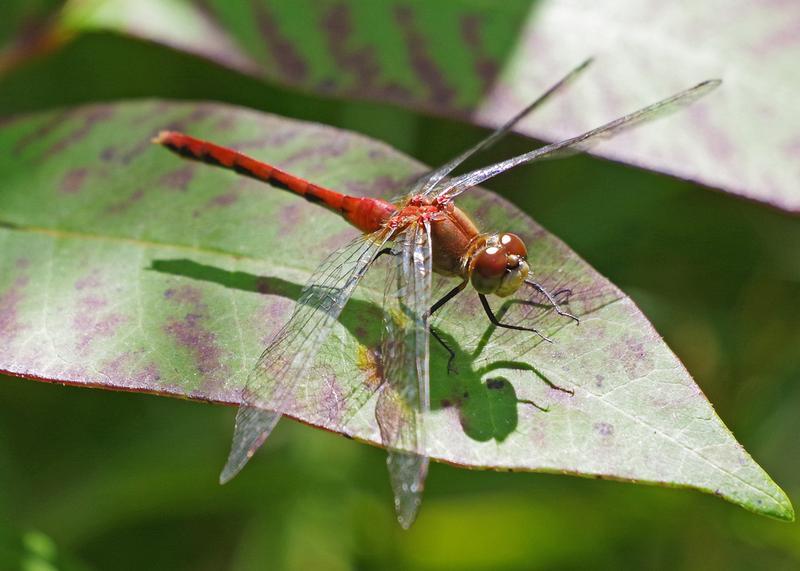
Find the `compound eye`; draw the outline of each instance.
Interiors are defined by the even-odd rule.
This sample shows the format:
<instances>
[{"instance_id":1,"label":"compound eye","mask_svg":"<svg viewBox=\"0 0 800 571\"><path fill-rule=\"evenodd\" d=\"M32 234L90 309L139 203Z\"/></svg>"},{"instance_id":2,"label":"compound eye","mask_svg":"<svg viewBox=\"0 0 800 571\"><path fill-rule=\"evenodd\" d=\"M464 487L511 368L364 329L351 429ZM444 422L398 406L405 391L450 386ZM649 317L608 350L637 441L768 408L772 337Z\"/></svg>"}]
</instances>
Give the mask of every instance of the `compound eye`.
<instances>
[{"instance_id":1,"label":"compound eye","mask_svg":"<svg viewBox=\"0 0 800 571\"><path fill-rule=\"evenodd\" d=\"M515 234L511 233L507 233L500 236L500 242L508 255L516 255L522 258L527 258L527 250L525 245L521 238L520 238Z\"/></svg>"},{"instance_id":2,"label":"compound eye","mask_svg":"<svg viewBox=\"0 0 800 571\"><path fill-rule=\"evenodd\" d=\"M485 278L497 278L503 276L506 270L507 262L507 256L504 250L495 246L490 246L481 252L478 256L475 263L474 270Z\"/></svg>"}]
</instances>

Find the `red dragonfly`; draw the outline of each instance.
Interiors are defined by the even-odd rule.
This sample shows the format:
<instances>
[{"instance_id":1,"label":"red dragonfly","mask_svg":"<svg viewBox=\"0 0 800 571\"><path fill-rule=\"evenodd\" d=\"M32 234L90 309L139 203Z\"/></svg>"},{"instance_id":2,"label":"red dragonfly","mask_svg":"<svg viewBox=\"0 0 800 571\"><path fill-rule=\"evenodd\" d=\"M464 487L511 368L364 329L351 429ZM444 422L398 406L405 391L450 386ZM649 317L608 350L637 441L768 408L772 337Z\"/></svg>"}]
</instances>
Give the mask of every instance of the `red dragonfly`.
<instances>
[{"instance_id":1,"label":"red dragonfly","mask_svg":"<svg viewBox=\"0 0 800 571\"><path fill-rule=\"evenodd\" d=\"M560 315L578 322L578 318L562 308L554 295L533 279L524 242L513 233L481 232L466 213L453 204L456 196L513 167L585 149L604 138L691 103L721 84L719 80L709 80L582 134L455 177L449 176L461 163L507 134L516 124L570 82L590 63L588 59L492 134L451 161L419 178L401 199L391 202L374 198L350 196L320 186L238 152L176 132L164 131L153 140L182 156L228 169L299 195L334 212L362 232L361 236L329 255L309 279L289 319L262 354L249 377L237 417L231 452L220 478L223 483L235 476L264 442L284 412L293 386L306 381L313 361L365 273L384 253L392 265L384 290L384 327L380 350L382 378L375 414L387 455L398 520L405 529L415 520L428 468L423 420L430 407L429 386L429 335L433 336L449 354L448 371L454 373L454 353L429 322L429 317L471 284L490 322L498 327L527 331L548 340L532 326L504 323L494 314L487 296L536 296ZM458 284L437 301L432 300L432 273L458 278Z\"/></svg>"}]
</instances>

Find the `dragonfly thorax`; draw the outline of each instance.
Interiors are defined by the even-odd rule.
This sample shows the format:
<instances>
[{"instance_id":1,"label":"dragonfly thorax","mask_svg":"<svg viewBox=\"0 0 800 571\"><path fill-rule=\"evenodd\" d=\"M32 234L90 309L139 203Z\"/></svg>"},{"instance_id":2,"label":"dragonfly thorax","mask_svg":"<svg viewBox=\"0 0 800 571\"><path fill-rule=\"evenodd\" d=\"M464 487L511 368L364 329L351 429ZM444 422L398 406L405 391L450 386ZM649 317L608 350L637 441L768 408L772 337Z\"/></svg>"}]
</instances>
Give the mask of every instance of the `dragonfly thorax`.
<instances>
[{"instance_id":1,"label":"dragonfly thorax","mask_svg":"<svg viewBox=\"0 0 800 571\"><path fill-rule=\"evenodd\" d=\"M530 270L527 260L527 250L523 242L517 235L510 233L481 235L474 245L474 249L469 257L467 270L471 282L476 291L483 294L493 294L501 297L505 297L516 292L526 279Z\"/></svg>"},{"instance_id":2,"label":"dragonfly thorax","mask_svg":"<svg viewBox=\"0 0 800 571\"><path fill-rule=\"evenodd\" d=\"M482 294L492 294L503 297L514 294L524 282L529 272L527 260L527 250L523 242L517 235L510 233L481 233L469 217L458 208L446 203L431 205L438 208L443 216L431 216L431 232L433 255L433 270L443 275L459 276L471 282L476 291Z\"/></svg>"}]
</instances>

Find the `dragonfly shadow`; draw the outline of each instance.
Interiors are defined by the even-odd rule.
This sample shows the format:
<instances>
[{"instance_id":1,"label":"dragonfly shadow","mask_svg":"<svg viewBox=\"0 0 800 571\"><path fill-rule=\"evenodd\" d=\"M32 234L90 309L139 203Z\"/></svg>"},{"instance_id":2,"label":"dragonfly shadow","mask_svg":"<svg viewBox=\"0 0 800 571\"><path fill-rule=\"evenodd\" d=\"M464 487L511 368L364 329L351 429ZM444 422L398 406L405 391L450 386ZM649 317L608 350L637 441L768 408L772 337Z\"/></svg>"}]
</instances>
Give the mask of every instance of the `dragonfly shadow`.
<instances>
[{"instance_id":1,"label":"dragonfly shadow","mask_svg":"<svg viewBox=\"0 0 800 571\"><path fill-rule=\"evenodd\" d=\"M302 286L278 278L262 276L240 271L231 271L185 259L171 259L167 260L153 260L147 269L161 273L184 277L199 281L214 283L227 288L255 293L279 295L295 299L299 297Z\"/></svg>"},{"instance_id":2,"label":"dragonfly shadow","mask_svg":"<svg viewBox=\"0 0 800 571\"><path fill-rule=\"evenodd\" d=\"M517 428L520 406L531 407L545 414L546 404L519 398L514 387L502 373L503 371L522 370L532 371L531 382L544 382L555 389L559 389L528 363L513 361L497 361L478 367L473 366L476 354L462 350L455 337L437 329L439 334L455 354L458 372L448 373L448 356L444 349L434 341L431 345L431 407L435 410L453 408L457 410L460 423L467 436L478 441L503 441ZM241 271L232 271L186 259L152 260L148 270L219 285L227 288L266 295L277 295L297 301L301 294L304 285L271 276L263 276ZM375 348L380 345L381 329L373 326L383 320L383 311L377 304L352 298L338 321L365 347ZM375 386L365 387L367 394L377 390Z\"/></svg>"},{"instance_id":3,"label":"dragonfly shadow","mask_svg":"<svg viewBox=\"0 0 800 571\"><path fill-rule=\"evenodd\" d=\"M539 403L520 398L511 382L503 375L501 371L532 371L531 382L544 382L552 389L563 391L528 363L508 360L493 362L480 367L473 367L474 356L461 349L452 336L438 330L440 336L455 354L455 361L458 365L458 371L448 372L446 352L434 342L431 352L431 409L455 408L458 412L459 421L466 435L477 441L488 441L493 439L501 443L517 428L520 406L531 407L542 413L548 410L544 403Z\"/></svg>"},{"instance_id":4,"label":"dragonfly shadow","mask_svg":"<svg viewBox=\"0 0 800 571\"><path fill-rule=\"evenodd\" d=\"M303 290L303 285L272 276L263 276L241 271L231 271L186 259L152 260L149 270L199 281L213 283L227 288L266 295L276 295L297 301ZM348 304L348 310L340 321L351 334L360 339L371 337L364 326L365 323L375 323L374 319L380 319L382 312L376 304L352 298ZM350 318L351 315L361 316L360 319Z\"/></svg>"}]
</instances>

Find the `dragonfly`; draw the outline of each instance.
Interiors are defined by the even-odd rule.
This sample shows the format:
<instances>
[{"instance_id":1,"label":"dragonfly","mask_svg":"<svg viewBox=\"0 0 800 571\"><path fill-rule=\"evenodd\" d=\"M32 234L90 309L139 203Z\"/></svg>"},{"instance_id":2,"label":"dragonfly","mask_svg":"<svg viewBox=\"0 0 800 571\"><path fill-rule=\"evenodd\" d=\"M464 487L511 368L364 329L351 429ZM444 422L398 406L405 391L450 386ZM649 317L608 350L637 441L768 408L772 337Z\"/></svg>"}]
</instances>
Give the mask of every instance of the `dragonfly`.
<instances>
[{"instance_id":1,"label":"dragonfly","mask_svg":"<svg viewBox=\"0 0 800 571\"><path fill-rule=\"evenodd\" d=\"M393 201L344 194L311 182L234 150L175 131L162 131L153 141L186 158L221 167L295 194L340 216L362 234L328 256L309 278L287 322L276 333L249 374L238 410L230 454L219 480L224 484L239 472L268 437L287 408L293 385L308 382L311 365L360 282L381 257L389 262L383 295L383 326L379 350L381 375L374 413L385 449L397 517L402 527L408 528L417 516L428 468L423 420L430 410L430 337L439 343L449 355L448 374L456 374L453 350L430 323L431 316L470 286L476 293L489 321L496 327L520 330L549 341L533 324L505 323L493 310L489 298L537 297L538 301L567 320L579 323L579 318L561 306L569 305L536 281L528 261L528 247L518 235L509 232L481 231L469 216L454 203L457 196L498 175L518 166L583 151L622 131L687 106L717 87L721 80L709 80L581 134L454 177L453 173L461 164L508 134L518 123L567 86L593 61L589 59L579 65L490 135L445 164L418 178L402 197ZM438 300L433 301L432 274L455 278L458 283Z\"/></svg>"}]
</instances>

